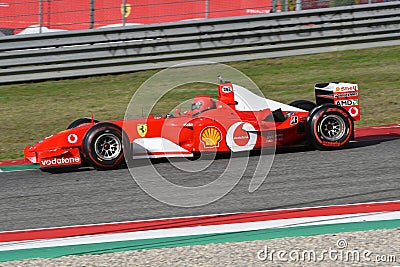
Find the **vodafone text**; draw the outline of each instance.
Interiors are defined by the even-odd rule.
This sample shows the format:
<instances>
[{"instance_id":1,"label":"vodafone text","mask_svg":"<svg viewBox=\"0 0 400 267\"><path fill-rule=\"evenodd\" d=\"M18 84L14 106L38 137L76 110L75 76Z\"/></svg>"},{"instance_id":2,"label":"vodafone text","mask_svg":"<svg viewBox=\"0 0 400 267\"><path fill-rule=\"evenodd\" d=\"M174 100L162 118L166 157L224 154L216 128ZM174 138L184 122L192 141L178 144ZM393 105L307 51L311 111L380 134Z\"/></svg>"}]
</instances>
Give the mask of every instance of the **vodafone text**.
<instances>
[{"instance_id":1,"label":"vodafone text","mask_svg":"<svg viewBox=\"0 0 400 267\"><path fill-rule=\"evenodd\" d=\"M63 158L57 158L51 159L41 160L41 165L46 166L60 165L73 164L79 164L80 162L80 158L78 157L73 157L67 158L61 157Z\"/></svg>"}]
</instances>

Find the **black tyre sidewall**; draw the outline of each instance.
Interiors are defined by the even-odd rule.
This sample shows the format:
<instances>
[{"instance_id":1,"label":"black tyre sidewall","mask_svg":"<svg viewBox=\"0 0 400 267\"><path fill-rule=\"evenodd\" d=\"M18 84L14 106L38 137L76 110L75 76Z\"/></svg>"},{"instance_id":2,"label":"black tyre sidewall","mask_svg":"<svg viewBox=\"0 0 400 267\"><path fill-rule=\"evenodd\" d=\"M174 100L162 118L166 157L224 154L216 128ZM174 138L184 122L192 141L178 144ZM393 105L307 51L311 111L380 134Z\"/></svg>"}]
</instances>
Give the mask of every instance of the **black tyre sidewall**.
<instances>
[{"instance_id":1,"label":"black tyre sidewall","mask_svg":"<svg viewBox=\"0 0 400 267\"><path fill-rule=\"evenodd\" d=\"M68 129L72 129L79 126L80 125L85 123L89 123L93 121L92 120L91 118L80 118L78 119L77 119L70 124L67 128ZM96 123L100 122L98 120L94 120L95 124Z\"/></svg>"},{"instance_id":2,"label":"black tyre sidewall","mask_svg":"<svg viewBox=\"0 0 400 267\"><path fill-rule=\"evenodd\" d=\"M122 144L122 129L118 126L111 123L99 123L90 128L85 135L83 139L82 146L83 155L86 161L93 167L99 170L102 170L118 168L124 161L124 147ZM105 133L112 134L120 140L121 144L121 151L117 158L110 160L104 160L99 158L95 151L94 145L98 137Z\"/></svg>"},{"instance_id":3,"label":"black tyre sidewall","mask_svg":"<svg viewBox=\"0 0 400 267\"><path fill-rule=\"evenodd\" d=\"M351 140L354 133L354 123L352 118L344 108L331 104L326 104L328 105L323 105L316 108L310 113L308 121L308 129L307 136L308 134L309 143L318 149L324 150L325 149L336 149L344 146ZM343 119L345 126L346 130L345 134L338 141L333 141L325 140L321 134L319 125L324 118L329 115L336 115Z\"/></svg>"}]
</instances>

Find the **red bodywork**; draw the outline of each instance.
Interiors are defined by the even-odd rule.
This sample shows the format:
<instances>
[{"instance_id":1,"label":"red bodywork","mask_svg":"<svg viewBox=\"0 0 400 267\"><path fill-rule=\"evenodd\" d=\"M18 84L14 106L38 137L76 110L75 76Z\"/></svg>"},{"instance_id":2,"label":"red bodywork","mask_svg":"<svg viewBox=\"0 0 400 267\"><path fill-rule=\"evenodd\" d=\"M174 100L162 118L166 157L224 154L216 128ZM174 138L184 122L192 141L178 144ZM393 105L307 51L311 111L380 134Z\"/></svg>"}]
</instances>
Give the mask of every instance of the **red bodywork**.
<instances>
[{"instance_id":1,"label":"red bodywork","mask_svg":"<svg viewBox=\"0 0 400 267\"><path fill-rule=\"evenodd\" d=\"M232 83L219 84L218 91L218 100L214 101L206 96L199 96L195 98L193 103L202 102L202 106L198 109L188 111L170 118L149 116L141 119L107 121L121 128L128 139L131 150L129 157L137 158L150 157L189 157L198 152L231 152L247 151L275 145L279 147L298 145L303 143L305 139L305 126L309 111L293 108L294 111L279 110L282 120L278 121L272 119L273 115L270 108L266 108L253 111L238 110L238 104L235 100ZM38 163L42 168L81 165L85 163L82 154L83 140L86 132L97 123L93 121L71 129L60 132L45 138L35 145L26 147L24 151L25 159L33 163ZM280 104L289 108L291 106Z\"/></svg>"}]
</instances>

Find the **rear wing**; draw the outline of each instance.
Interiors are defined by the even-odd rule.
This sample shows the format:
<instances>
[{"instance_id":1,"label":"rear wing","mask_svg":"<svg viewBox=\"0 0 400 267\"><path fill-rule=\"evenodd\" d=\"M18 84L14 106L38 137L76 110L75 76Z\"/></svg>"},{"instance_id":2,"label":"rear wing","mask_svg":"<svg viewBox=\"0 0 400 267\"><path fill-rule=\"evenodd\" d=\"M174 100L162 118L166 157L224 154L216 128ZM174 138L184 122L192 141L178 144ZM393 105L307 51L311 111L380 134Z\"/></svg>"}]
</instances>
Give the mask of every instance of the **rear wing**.
<instances>
[{"instance_id":1,"label":"rear wing","mask_svg":"<svg viewBox=\"0 0 400 267\"><path fill-rule=\"evenodd\" d=\"M360 120L360 112L359 93L357 84L345 83L323 83L315 85L315 93L317 106L326 103L332 103L342 107L346 109L355 121Z\"/></svg>"}]
</instances>

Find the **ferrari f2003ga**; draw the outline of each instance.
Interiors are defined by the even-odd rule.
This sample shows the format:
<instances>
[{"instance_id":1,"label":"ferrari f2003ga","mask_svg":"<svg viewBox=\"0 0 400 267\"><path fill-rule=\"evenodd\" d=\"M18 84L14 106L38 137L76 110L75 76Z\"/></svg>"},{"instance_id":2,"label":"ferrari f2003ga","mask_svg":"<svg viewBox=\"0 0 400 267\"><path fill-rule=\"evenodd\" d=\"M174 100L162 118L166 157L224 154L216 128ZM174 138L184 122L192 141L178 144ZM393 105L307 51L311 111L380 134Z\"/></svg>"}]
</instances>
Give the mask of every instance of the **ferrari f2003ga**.
<instances>
[{"instance_id":1,"label":"ferrari f2003ga","mask_svg":"<svg viewBox=\"0 0 400 267\"><path fill-rule=\"evenodd\" d=\"M40 166L44 170L68 167L91 166L99 170L116 168L125 162L124 155L128 159L171 157L192 157L201 153L214 152L235 152L255 150L270 146L285 147L305 144L321 150L336 149L345 146L354 136L354 121L360 119L359 97L357 84L341 83L324 83L315 85L316 103L299 99L288 105L261 97L241 86L226 82L218 84L218 99L214 100L209 96L198 96L193 99L191 110L164 117L149 116L145 118L99 122L91 118L78 119L69 125L68 129L45 138L34 145L26 147L24 151L25 159Z\"/></svg>"}]
</instances>

